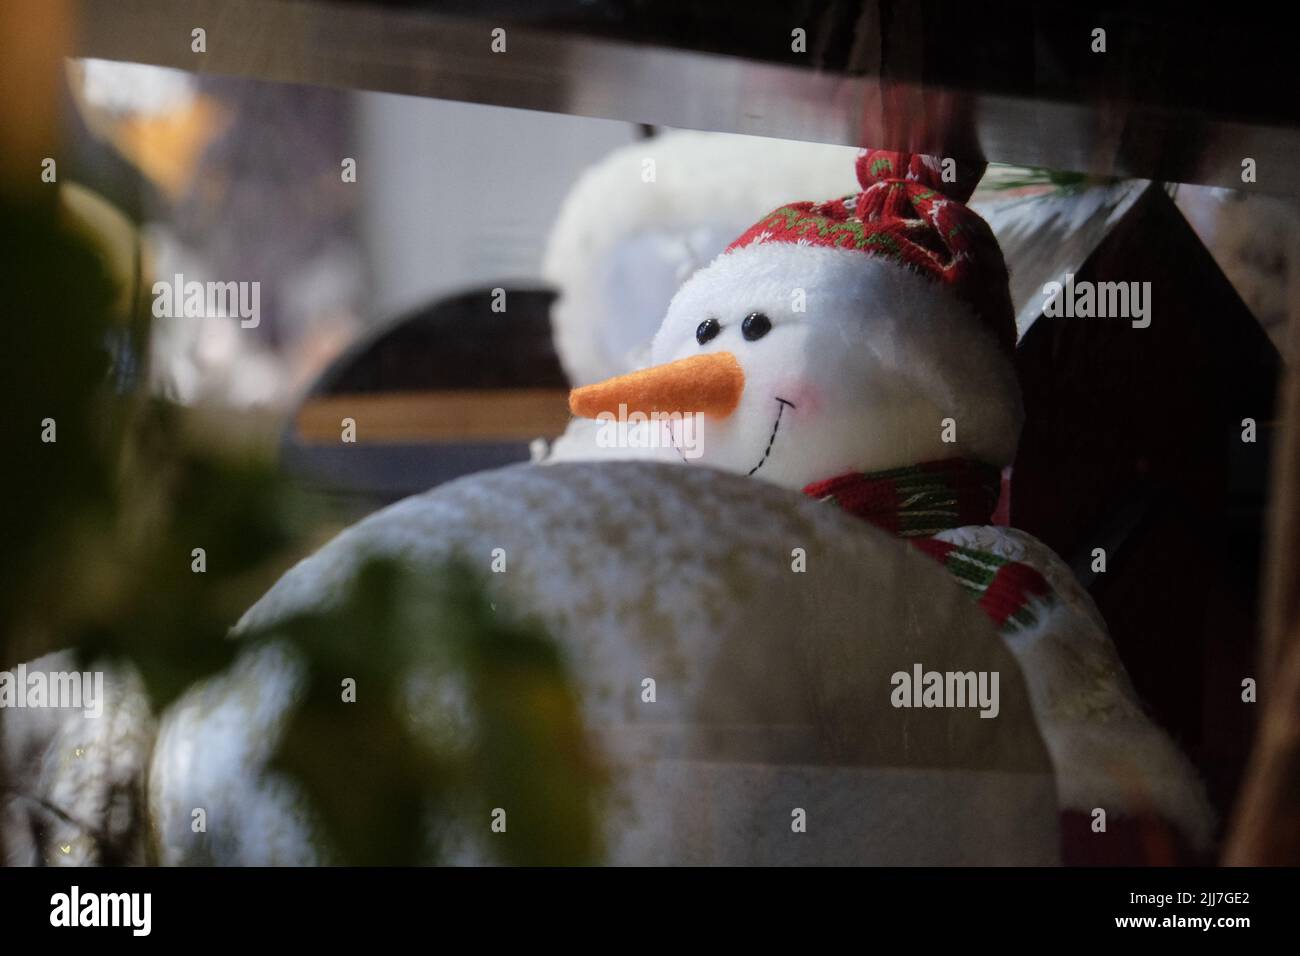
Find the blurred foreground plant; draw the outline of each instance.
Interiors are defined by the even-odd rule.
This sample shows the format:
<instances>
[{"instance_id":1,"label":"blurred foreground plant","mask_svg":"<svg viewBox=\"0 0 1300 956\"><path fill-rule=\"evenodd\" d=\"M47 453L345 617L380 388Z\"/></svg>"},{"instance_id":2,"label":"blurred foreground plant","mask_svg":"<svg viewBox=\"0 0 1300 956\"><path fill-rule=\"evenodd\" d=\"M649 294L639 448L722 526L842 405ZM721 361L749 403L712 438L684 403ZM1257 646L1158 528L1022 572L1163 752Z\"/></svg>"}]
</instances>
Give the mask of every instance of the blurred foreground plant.
<instances>
[{"instance_id":1,"label":"blurred foreground plant","mask_svg":"<svg viewBox=\"0 0 1300 956\"><path fill-rule=\"evenodd\" d=\"M578 703L558 649L541 628L493 606L476 575L459 562L417 572L389 560L371 559L360 568L344 601L327 611L305 614L244 637L244 641L286 638L308 662L309 685L287 728L274 764L308 785L331 852L352 863L413 864L457 851L441 839L461 833L487 833L493 810L506 810L508 830L484 842L502 864L552 865L594 862L600 849L595 817L603 778L585 739Z\"/></svg>"},{"instance_id":2,"label":"blurred foreground plant","mask_svg":"<svg viewBox=\"0 0 1300 956\"><path fill-rule=\"evenodd\" d=\"M342 603L234 642L226 635L237 619L307 546L307 537L324 517L317 505L281 478L267 452L193 426L193 412L145 395L148 314L138 273L126 316L114 308L122 289L97 241L70 228L52 203L0 204L0 283L8 302L0 347L0 443L6 462L0 473L0 669L61 649L74 648L85 658L123 660L142 673L156 713L197 680L220 670L249 642L282 638L293 643L309 669L309 689L286 734L277 765L301 781L324 827L332 859L348 863L406 863L441 859L422 836L458 815L510 805L512 839L496 843L504 862L586 862L597 853L595 811L598 776L585 750L577 703L555 645L539 627L498 616L477 580L461 567L417 576L385 562L367 565ZM421 717L419 700L403 709L410 675L419 671L462 688L467 720L457 733ZM357 680L356 703L340 700L341 677ZM24 781L0 778L0 788L21 790Z\"/></svg>"}]
</instances>

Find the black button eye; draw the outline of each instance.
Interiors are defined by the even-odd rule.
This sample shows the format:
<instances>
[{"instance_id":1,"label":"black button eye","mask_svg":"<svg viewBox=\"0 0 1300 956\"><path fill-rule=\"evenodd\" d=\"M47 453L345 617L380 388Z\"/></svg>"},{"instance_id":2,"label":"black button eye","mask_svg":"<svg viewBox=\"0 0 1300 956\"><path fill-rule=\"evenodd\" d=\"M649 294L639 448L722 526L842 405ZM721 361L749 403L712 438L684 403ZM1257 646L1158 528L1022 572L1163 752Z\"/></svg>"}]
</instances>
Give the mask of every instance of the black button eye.
<instances>
[{"instance_id":1,"label":"black button eye","mask_svg":"<svg viewBox=\"0 0 1300 956\"><path fill-rule=\"evenodd\" d=\"M717 319L713 318L708 318L697 327L696 334L697 342L701 345L706 343L718 335L721 330L721 326Z\"/></svg>"},{"instance_id":2,"label":"black button eye","mask_svg":"<svg viewBox=\"0 0 1300 956\"><path fill-rule=\"evenodd\" d=\"M753 341L763 337L771 330L771 321L767 316L761 313L752 313L743 320L742 327L742 333L745 340Z\"/></svg>"}]
</instances>

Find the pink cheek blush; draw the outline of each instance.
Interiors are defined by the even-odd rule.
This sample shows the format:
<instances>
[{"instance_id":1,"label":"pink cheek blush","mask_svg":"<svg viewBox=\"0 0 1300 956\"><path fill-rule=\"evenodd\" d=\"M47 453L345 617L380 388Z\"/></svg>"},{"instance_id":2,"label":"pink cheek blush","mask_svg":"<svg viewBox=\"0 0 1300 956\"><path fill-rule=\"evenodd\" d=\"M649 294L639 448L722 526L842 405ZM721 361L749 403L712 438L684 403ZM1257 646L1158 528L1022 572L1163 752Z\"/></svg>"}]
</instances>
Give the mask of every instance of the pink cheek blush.
<instances>
[{"instance_id":1,"label":"pink cheek blush","mask_svg":"<svg viewBox=\"0 0 1300 956\"><path fill-rule=\"evenodd\" d=\"M801 418L818 415L824 407L824 399L822 390L813 383L802 381L784 383L776 390L776 394L790 402L796 407L790 410L794 412Z\"/></svg>"}]
</instances>

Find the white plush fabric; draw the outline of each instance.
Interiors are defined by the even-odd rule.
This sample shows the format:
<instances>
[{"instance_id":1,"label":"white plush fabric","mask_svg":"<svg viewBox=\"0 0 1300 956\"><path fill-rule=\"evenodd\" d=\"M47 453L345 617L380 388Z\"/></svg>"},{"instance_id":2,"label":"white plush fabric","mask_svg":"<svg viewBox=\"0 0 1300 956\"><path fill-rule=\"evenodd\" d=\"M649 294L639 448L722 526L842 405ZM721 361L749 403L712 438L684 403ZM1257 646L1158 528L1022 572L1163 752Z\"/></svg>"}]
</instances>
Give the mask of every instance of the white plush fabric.
<instances>
[{"instance_id":1,"label":"white plush fabric","mask_svg":"<svg viewBox=\"0 0 1300 956\"><path fill-rule=\"evenodd\" d=\"M1035 726L1029 694L1012 655L950 577L929 559L841 511L784 489L707 469L625 461L551 466L521 466L469 476L383 510L351 528L289 572L244 616L240 629L271 624L303 609L319 610L342 597L359 562L374 553L426 568L455 553L482 570L495 602L543 622L570 662L591 738L614 774L607 804L606 861L618 863L806 863L1047 864L1057 861L1057 809L1049 757ZM264 766L296 697L302 667L289 655L258 650L228 674L188 692L164 716L150 776L151 817L161 857L167 863L317 862L302 802ZM890 674L918 661L937 669L991 669L1001 673L1000 715L989 721L968 710L903 711L890 707ZM459 862L487 860L487 819L460 843ZM809 833L791 839L791 807L808 809ZM192 833L188 816L195 805L208 808L208 833ZM648 705L639 697L643 677L657 679L658 701ZM508 554L507 573L487 573L496 546ZM797 546L807 555L806 570L795 572L790 557ZM436 722L438 713L411 714L416 721Z\"/></svg>"},{"instance_id":2,"label":"white plush fabric","mask_svg":"<svg viewBox=\"0 0 1300 956\"><path fill-rule=\"evenodd\" d=\"M628 425L628 429L637 428L642 437L633 444L611 444L601 436L603 423L593 419L571 418L563 434L550 444L546 457L539 463L549 465L569 462L615 460L643 460L679 463L683 460L669 444L653 442L649 435L649 426Z\"/></svg>"},{"instance_id":3,"label":"white plush fabric","mask_svg":"<svg viewBox=\"0 0 1300 956\"><path fill-rule=\"evenodd\" d=\"M722 256L687 282L673 299L651 349L655 365L701 353L725 351L735 355L746 375L740 407L728 419L705 419L701 463L745 474L752 472L767 481L794 488L843 473L873 471L960 455L1001 465L1012 461L1022 419L1020 393L1011 364L966 306L947 289L878 256L847 250L787 244L745 247ZM772 332L754 342L743 339L740 324L751 312L762 312L773 322ZM723 332L701 347L695 339L696 327L707 318L717 318ZM953 419L956 442L944 442L943 419ZM801 294L805 311L795 311ZM793 404L783 410L778 397Z\"/></svg>"},{"instance_id":4,"label":"white plush fabric","mask_svg":"<svg viewBox=\"0 0 1300 956\"><path fill-rule=\"evenodd\" d=\"M760 216L796 197L833 197L857 191L854 148L721 133L673 131L620 148L589 168L572 188L549 235L541 274L561 293L552 310L556 346L572 385L587 384L633 370L661 321L668 303L682 282L711 259ZM647 161L653 162L653 182L646 182Z\"/></svg>"}]
</instances>

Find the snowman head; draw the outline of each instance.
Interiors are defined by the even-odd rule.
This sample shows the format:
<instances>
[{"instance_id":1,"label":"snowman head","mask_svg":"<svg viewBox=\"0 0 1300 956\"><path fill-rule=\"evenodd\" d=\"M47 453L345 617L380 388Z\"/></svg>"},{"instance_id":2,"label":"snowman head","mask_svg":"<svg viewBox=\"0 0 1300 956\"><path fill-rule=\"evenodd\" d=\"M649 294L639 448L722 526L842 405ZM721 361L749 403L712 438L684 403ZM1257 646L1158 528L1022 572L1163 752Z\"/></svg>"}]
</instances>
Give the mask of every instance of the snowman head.
<instances>
[{"instance_id":1,"label":"snowman head","mask_svg":"<svg viewBox=\"0 0 1300 956\"><path fill-rule=\"evenodd\" d=\"M842 201L792 204L767 216L679 289L652 344L653 367L573 392L573 411L591 417L620 409L700 415L697 462L796 488L850 472L869 472L960 456L999 466L1012 461L1022 418L1019 390L1010 360L1014 329L1004 264L987 225L960 202L933 187L941 167L923 158L864 151L858 165L865 191ZM680 437L680 424L665 426Z\"/></svg>"}]
</instances>

